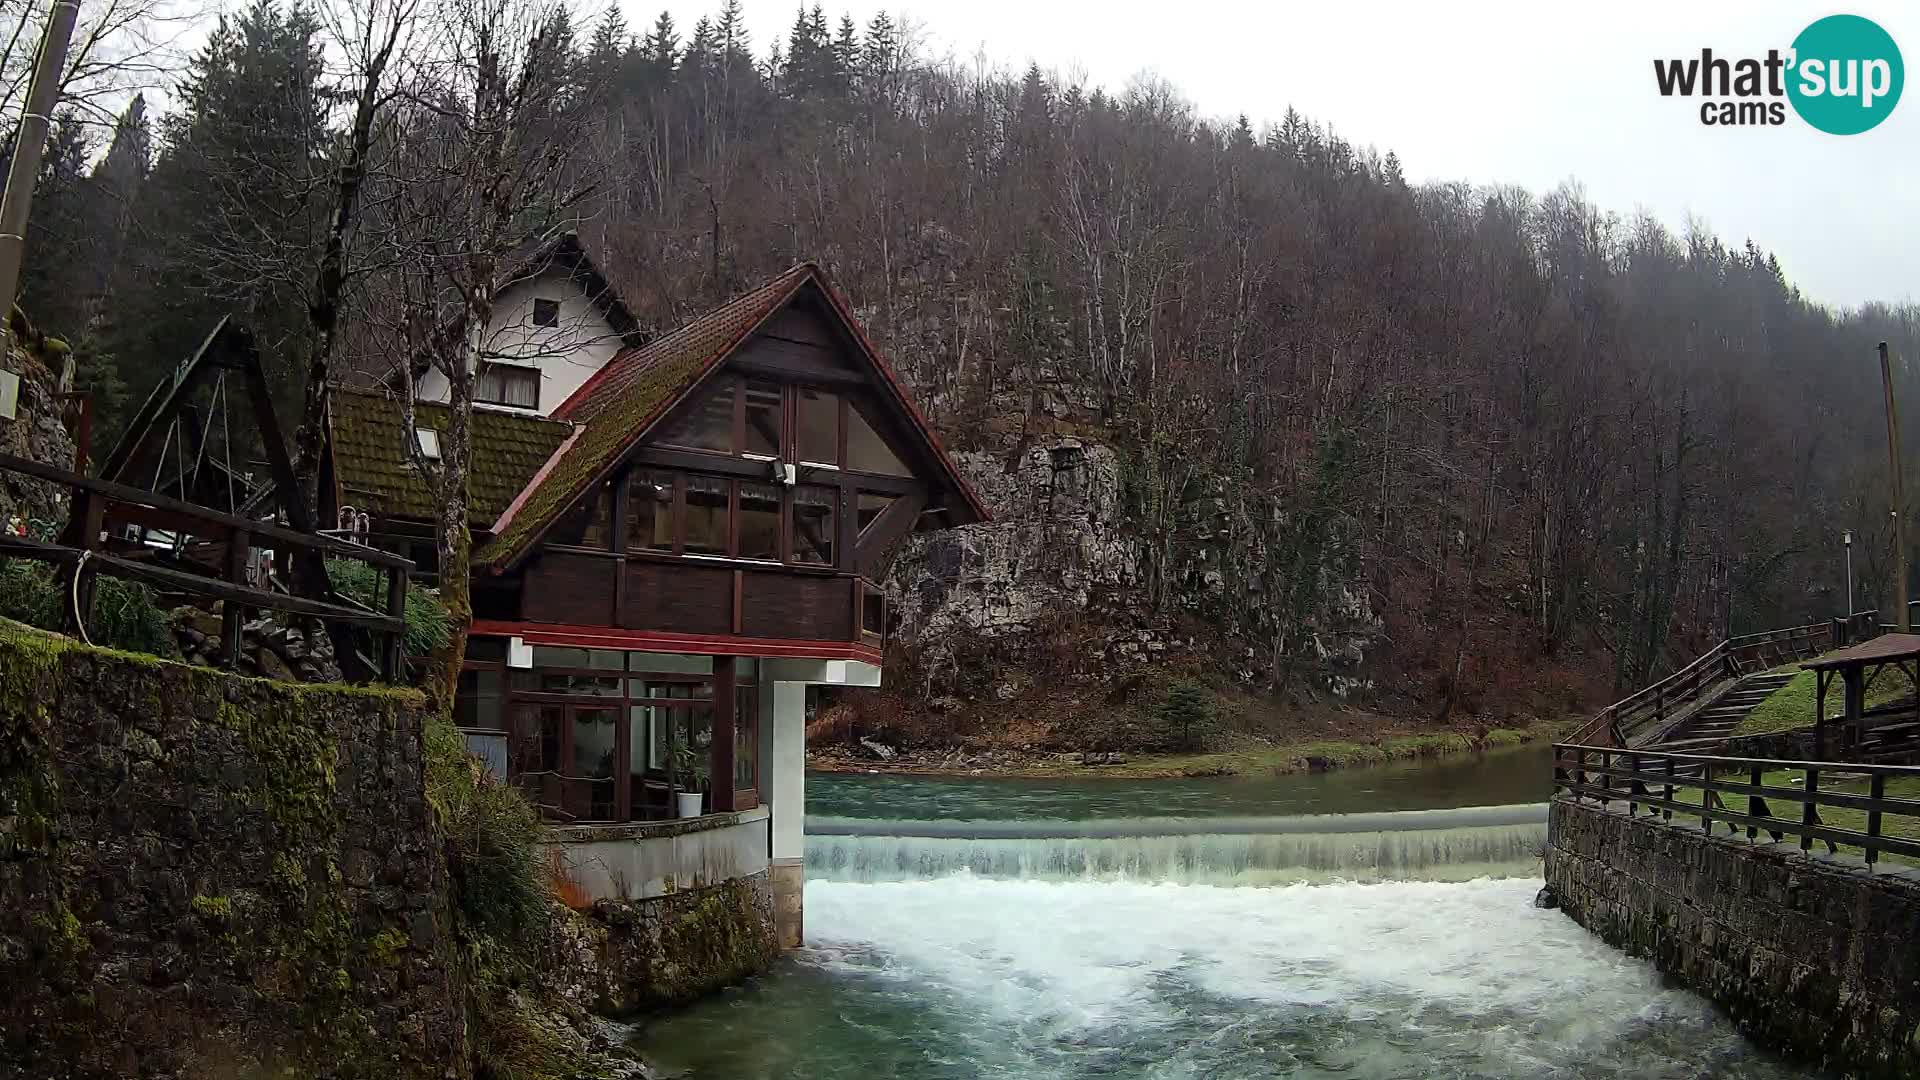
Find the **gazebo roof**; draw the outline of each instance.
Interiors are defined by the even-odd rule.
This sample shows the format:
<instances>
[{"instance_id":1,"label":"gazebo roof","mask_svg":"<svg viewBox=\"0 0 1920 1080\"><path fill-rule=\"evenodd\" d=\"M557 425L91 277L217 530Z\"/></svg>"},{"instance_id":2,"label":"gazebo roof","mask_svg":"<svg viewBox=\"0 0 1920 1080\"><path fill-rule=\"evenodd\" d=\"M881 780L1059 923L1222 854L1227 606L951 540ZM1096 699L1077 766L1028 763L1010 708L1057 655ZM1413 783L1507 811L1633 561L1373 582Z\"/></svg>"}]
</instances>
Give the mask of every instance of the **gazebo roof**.
<instances>
[{"instance_id":1,"label":"gazebo roof","mask_svg":"<svg viewBox=\"0 0 1920 1080\"><path fill-rule=\"evenodd\" d=\"M1834 670L1863 667L1870 664L1886 664L1920 657L1920 634L1900 633L1890 633L1802 664L1804 670Z\"/></svg>"}]
</instances>

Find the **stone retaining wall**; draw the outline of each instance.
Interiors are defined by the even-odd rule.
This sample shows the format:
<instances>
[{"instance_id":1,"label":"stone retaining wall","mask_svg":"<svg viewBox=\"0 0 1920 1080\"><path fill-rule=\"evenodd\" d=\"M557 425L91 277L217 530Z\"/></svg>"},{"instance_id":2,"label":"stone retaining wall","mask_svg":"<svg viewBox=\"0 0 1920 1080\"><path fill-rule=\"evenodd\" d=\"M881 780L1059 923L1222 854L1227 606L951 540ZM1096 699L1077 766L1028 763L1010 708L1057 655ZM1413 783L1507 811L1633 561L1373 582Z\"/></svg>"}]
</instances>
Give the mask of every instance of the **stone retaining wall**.
<instances>
[{"instance_id":1,"label":"stone retaining wall","mask_svg":"<svg viewBox=\"0 0 1920 1080\"><path fill-rule=\"evenodd\" d=\"M445 862L425 793L421 703L413 692L281 684L82 646L0 621L0 988L0 1077L194 1077L260 1076L434 1078L465 1075L467 1035L454 970Z\"/></svg>"},{"instance_id":2,"label":"stone retaining wall","mask_svg":"<svg viewBox=\"0 0 1920 1080\"><path fill-rule=\"evenodd\" d=\"M1547 884L1568 916L1615 946L1653 962L1657 968L1722 1005L1750 1037L1808 1060L1866 1077L1912 1077L1920 1059L1920 872L1868 870L1858 858L1803 854L1795 843L1756 842L1722 834L1708 838L1695 821L1628 818L1623 803L1610 810L1560 796L1551 805L1545 865Z\"/></svg>"}]
</instances>

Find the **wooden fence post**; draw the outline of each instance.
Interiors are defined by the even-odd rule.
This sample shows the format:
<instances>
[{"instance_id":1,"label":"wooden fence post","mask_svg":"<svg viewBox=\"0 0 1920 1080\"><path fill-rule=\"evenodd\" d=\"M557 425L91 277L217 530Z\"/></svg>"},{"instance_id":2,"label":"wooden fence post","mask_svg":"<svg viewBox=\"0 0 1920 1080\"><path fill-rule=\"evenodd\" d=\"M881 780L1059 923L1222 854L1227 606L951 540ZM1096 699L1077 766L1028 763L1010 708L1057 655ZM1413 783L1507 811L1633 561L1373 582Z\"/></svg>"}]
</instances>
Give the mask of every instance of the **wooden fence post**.
<instances>
[{"instance_id":1,"label":"wooden fence post","mask_svg":"<svg viewBox=\"0 0 1920 1080\"><path fill-rule=\"evenodd\" d=\"M1873 804L1867 815L1867 834L1869 842L1864 855L1865 860L1869 866L1876 864L1878 857L1878 849L1873 842L1881 836L1882 814L1879 805L1885 794L1885 774L1875 773L1871 778L1869 796Z\"/></svg>"},{"instance_id":2,"label":"wooden fence post","mask_svg":"<svg viewBox=\"0 0 1920 1080\"><path fill-rule=\"evenodd\" d=\"M390 684L394 683L404 669L405 658L403 629L388 632L383 643L382 669L384 680ZM399 567L389 567L388 578L387 615L404 620L407 583L407 575L404 569Z\"/></svg>"},{"instance_id":3,"label":"wooden fence post","mask_svg":"<svg viewBox=\"0 0 1920 1080\"><path fill-rule=\"evenodd\" d=\"M1810 851L1813 840L1809 830L1819 821L1816 804L1812 797L1818 792L1819 776L1819 769L1811 768L1806 771L1806 777L1803 790L1802 821L1803 830L1800 837L1800 845L1803 851Z\"/></svg>"},{"instance_id":4,"label":"wooden fence post","mask_svg":"<svg viewBox=\"0 0 1920 1080\"><path fill-rule=\"evenodd\" d=\"M244 646L243 642L245 609L234 597L223 600L222 627L223 650L228 668L235 670L239 668ZM245 531L235 530L229 535L225 565L225 580L236 586L245 586L245 570L251 548L251 535Z\"/></svg>"}]
</instances>

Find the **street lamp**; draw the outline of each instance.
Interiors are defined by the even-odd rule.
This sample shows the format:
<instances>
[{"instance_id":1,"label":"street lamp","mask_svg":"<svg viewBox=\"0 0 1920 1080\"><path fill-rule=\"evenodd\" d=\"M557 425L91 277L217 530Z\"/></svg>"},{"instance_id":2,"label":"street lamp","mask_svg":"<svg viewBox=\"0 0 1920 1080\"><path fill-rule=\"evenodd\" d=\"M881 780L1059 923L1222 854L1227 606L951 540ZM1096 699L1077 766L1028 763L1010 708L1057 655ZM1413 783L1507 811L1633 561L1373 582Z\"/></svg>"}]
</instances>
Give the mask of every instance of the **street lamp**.
<instances>
[{"instance_id":1,"label":"street lamp","mask_svg":"<svg viewBox=\"0 0 1920 1080\"><path fill-rule=\"evenodd\" d=\"M1853 613L1853 579L1851 561L1851 548L1853 541L1851 530L1843 530L1842 542L1845 549L1846 582L1847 596L1846 611L1850 629Z\"/></svg>"}]
</instances>

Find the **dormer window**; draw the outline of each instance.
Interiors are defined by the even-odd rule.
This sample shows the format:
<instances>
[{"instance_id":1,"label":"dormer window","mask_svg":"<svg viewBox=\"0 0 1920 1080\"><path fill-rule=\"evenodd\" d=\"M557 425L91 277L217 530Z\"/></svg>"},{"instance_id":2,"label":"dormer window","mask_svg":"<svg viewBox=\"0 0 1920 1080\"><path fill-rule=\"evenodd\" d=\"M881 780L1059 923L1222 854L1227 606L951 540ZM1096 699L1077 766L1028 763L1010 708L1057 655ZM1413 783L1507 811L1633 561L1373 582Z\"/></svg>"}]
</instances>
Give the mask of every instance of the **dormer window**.
<instances>
[{"instance_id":1,"label":"dormer window","mask_svg":"<svg viewBox=\"0 0 1920 1080\"><path fill-rule=\"evenodd\" d=\"M536 298L533 303L532 320L534 325L540 327L555 327L559 324L560 304L557 299L543 298Z\"/></svg>"},{"instance_id":2,"label":"dormer window","mask_svg":"<svg viewBox=\"0 0 1920 1080\"><path fill-rule=\"evenodd\" d=\"M474 399L476 403L537 410L539 403L540 371L536 368L496 363L492 363L483 367L476 381Z\"/></svg>"}]
</instances>

